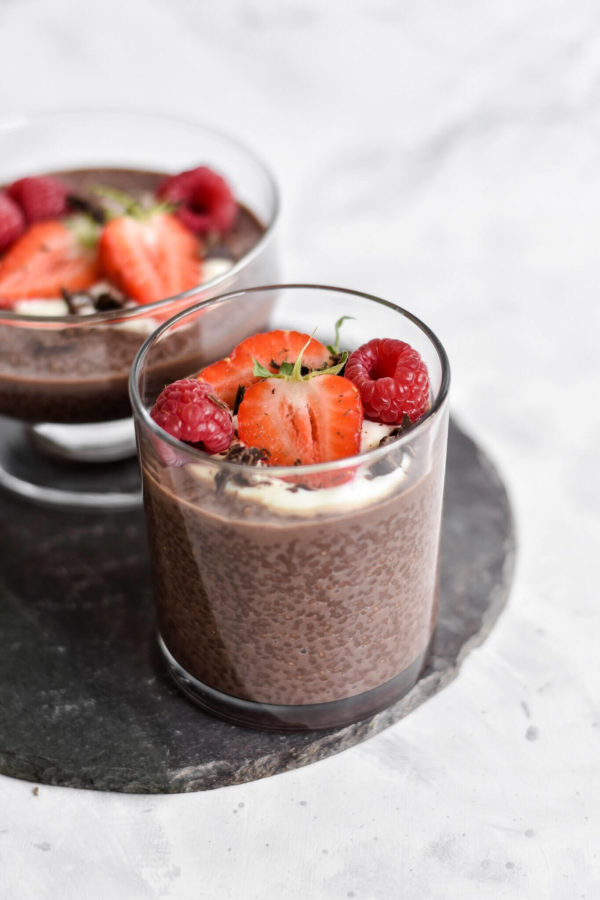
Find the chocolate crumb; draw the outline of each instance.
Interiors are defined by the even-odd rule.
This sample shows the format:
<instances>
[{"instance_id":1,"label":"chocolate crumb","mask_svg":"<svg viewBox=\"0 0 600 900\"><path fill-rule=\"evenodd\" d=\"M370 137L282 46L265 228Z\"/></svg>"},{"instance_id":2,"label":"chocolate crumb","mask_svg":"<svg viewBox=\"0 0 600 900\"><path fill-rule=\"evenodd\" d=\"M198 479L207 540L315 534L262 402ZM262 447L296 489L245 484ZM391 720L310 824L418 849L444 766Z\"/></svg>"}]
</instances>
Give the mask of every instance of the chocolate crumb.
<instances>
[{"instance_id":1,"label":"chocolate crumb","mask_svg":"<svg viewBox=\"0 0 600 900\"><path fill-rule=\"evenodd\" d=\"M391 431L389 435L384 436L380 441L379 446L385 446L394 442L410 428L414 425L406 414L403 417L402 422Z\"/></svg>"},{"instance_id":2,"label":"chocolate crumb","mask_svg":"<svg viewBox=\"0 0 600 900\"><path fill-rule=\"evenodd\" d=\"M86 291L74 292L70 291L65 288L61 288L61 294L68 308L70 314L78 315L95 311L92 297Z\"/></svg>"},{"instance_id":3,"label":"chocolate crumb","mask_svg":"<svg viewBox=\"0 0 600 900\"><path fill-rule=\"evenodd\" d=\"M67 194L67 203L71 209L87 214L98 224L103 225L106 220L106 214L104 210L99 204L95 203L87 198L74 194Z\"/></svg>"},{"instance_id":4,"label":"chocolate crumb","mask_svg":"<svg viewBox=\"0 0 600 900\"><path fill-rule=\"evenodd\" d=\"M125 304L120 298L108 291L104 291L93 299L93 304L97 311L101 311L118 310L123 308Z\"/></svg>"},{"instance_id":5,"label":"chocolate crumb","mask_svg":"<svg viewBox=\"0 0 600 900\"><path fill-rule=\"evenodd\" d=\"M240 384L238 386L234 402L233 411L233 416L237 415L240 406L244 396L245 392L245 387Z\"/></svg>"},{"instance_id":6,"label":"chocolate crumb","mask_svg":"<svg viewBox=\"0 0 600 900\"><path fill-rule=\"evenodd\" d=\"M223 457L227 461L254 466L258 466L268 458L268 452L263 449L255 447L247 447L240 443L234 443L229 448Z\"/></svg>"}]
</instances>

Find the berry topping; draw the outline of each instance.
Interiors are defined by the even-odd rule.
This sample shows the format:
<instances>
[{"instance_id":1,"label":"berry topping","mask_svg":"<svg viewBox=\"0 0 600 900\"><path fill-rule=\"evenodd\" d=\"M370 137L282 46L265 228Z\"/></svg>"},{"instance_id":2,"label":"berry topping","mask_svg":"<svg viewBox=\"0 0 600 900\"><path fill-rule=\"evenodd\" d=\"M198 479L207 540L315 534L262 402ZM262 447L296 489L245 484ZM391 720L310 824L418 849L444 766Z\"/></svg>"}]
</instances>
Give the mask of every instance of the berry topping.
<instances>
[{"instance_id":1,"label":"berry topping","mask_svg":"<svg viewBox=\"0 0 600 900\"><path fill-rule=\"evenodd\" d=\"M67 212L67 187L58 179L51 176L39 176L35 177L24 177L12 183L8 188L8 192L11 197L20 207L28 223L49 219L59 218Z\"/></svg>"},{"instance_id":2,"label":"berry topping","mask_svg":"<svg viewBox=\"0 0 600 900\"><path fill-rule=\"evenodd\" d=\"M345 377L351 380L359 390L366 418L389 424L400 424L406 415L411 422L415 422L429 409L429 379L427 369L418 352L405 342L393 339L374 339L360 347L351 354L346 364Z\"/></svg>"},{"instance_id":3,"label":"berry topping","mask_svg":"<svg viewBox=\"0 0 600 900\"><path fill-rule=\"evenodd\" d=\"M121 291L141 304L146 304L172 297L197 286L200 280L199 242L191 232L161 206L149 210L132 203L129 208L129 213L113 219L104 228L99 242L100 263L103 274Z\"/></svg>"},{"instance_id":4,"label":"berry topping","mask_svg":"<svg viewBox=\"0 0 600 900\"><path fill-rule=\"evenodd\" d=\"M157 424L174 437L180 440L201 445L208 453L216 453L224 451L229 447L233 434L233 425L230 411L213 397L211 385L193 378L185 378L166 386L159 396L150 414Z\"/></svg>"},{"instance_id":5,"label":"berry topping","mask_svg":"<svg viewBox=\"0 0 600 900\"><path fill-rule=\"evenodd\" d=\"M270 332L255 334L238 344L227 358L220 360L204 369L198 374L198 378L208 381L213 387L214 394L233 408L239 388L246 388L259 380L261 376L255 373L255 361L275 375L283 362L295 363L304 348L303 364L311 369L318 369L329 362L330 352L323 344L305 334L294 331L275 330Z\"/></svg>"},{"instance_id":6,"label":"berry topping","mask_svg":"<svg viewBox=\"0 0 600 900\"><path fill-rule=\"evenodd\" d=\"M176 215L186 226L199 235L215 232L224 235L232 229L237 213L237 204L227 182L219 175L207 167L201 166L167 178L158 186L158 197L177 206Z\"/></svg>"},{"instance_id":7,"label":"berry topping","mask_svg":"<svg viewBox=\"0 0 600 900\"><path fill-rule=\"evenodd\" d=\"M90 233L86 222L63 220L49 220L32 224L8 251L0 264L0 306L12 306L16 300L30 298L60 297L62 290L76 291L85 290L93 284L98 274L96 248L89 245Z\"/></svg>"},{"instance_id":8,"label":"berry topping","mask_svg":"<svg viewBox=\"0 0 600 900\"><path fill-rule=\"evenodd\" d=\"M360 450L363 411L357 388L347 379L337 374L343 363L328 370L301 375L302 352L293 367L284 366L285 372L253 384L246 391L238 411L238 435L243 444L266 451L268 465L297 465L333 461L357 454Z\"/></svg>"},{"instance_id":9,"label":"berry topping","mask_svg":"<svg viewBox=\"0 0 600 900\"><path fill-rule=\"evenodd\" d=\"M0 190L0 253L9 247L22 234L25 229L25 220L21 210L6 192Z\"/></svg>"}]
</instances>

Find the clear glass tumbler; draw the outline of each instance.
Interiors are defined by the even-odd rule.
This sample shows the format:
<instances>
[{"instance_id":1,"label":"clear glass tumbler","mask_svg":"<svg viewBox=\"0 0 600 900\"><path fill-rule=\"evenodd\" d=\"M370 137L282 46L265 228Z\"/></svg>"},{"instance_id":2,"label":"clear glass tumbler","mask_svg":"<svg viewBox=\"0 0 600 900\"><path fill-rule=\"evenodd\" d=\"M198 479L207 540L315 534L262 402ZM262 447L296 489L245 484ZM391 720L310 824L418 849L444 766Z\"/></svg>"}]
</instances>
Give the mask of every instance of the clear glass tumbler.
<instances>
[{"instance_id":1,"label":"clear glass tumbler","mask_svg":"<svg viewBox=\"0 0 600 900\"><path fill-rule=\"evenodd\" d=\"M263 283L279 277L275 236L279 205L278 189L268 168L254 153L231 138L198 123L171 116L129 111L76 110L30 116L16 116L0 119L0 186L26 175L57 173L68 183L87 189L109 177L109 184L128 190L128 185L206 164L225 176L247 217L254 219L263 233L248 249L241 237L236 247L240 255L230 267L211 276L198 289L135 308L98 312L87 315L31 315L0 309L0 486L43 504L91 507L130 507L141 503L127 385L131 363L144 340L161 322L191 304L224 292ZM104 472L98 464L108 464L129 458L131 466L114 465Z\"/></svg>"},{"instance_id":2,"label":"clear glass tumbler","mask_svg":"<svg viewBox=\"0 0 600 900\"><path fill-rule=\"evenodd\" d=\"M149 338L134 361L129 383L141 466L158 621L159 642L170 672L179 686L202 707L228 720L253 727L296 730L339 727L369 716L398 700L414 686L425 663L437 613L440 532L447 435L449 370L443 346L427 326L393 303L362 293L321 286L291 285L252 289L223 296L196 306L166 323ZM148 414L163 384L164 349L182 328L195 330L198 359L194 370L174 367L171 377L184 377L216 359L214 333L230 334L229 347L255 331L286 328L312 333L324 343L332 343L336 319L352 315L343 325L341 346L350 350L377 336L402 339L417 349L427 364L431 383L431 407L424 417L397 440L345 460L299 467L252 467L212 457L169 437ZM243 334L230 332L228 322L244 322Z\"/></svg>"}]
</instances>

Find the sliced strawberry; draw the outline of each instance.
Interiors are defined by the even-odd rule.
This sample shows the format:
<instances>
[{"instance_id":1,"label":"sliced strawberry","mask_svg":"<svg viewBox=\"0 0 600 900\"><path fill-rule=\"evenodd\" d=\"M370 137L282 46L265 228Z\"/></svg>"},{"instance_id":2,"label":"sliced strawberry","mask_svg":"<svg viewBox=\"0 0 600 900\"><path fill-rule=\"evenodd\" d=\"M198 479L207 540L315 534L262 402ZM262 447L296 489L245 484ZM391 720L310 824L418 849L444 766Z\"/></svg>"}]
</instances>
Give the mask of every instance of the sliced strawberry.
<instances>
[{"instance_id":1,"label":"sliced strawberry","mask_svg":"<svg viewBox=\"0 0 600 900\"><path fill-rule=\"evenodd\" d=\"M330 360L330 351L322 344L308 335L294 331L275 330L270 332L256 334L249 337L236 346L229 357L218 361L202 370L196 377L211 384L214 395L233 408L239 386L245 388L259 380L260 376L254 376L254 360L273 373L277 372L282 362L294 363L309 340L302 361L309 369L318 369Z\"/></svg>"},{"instance_id":2,"label":"sliced strawberry","mask_svg":"<svg viewBox=\"0 0 600 900\"><path fill-rule=\"evenodd\" d=\"M246 391L238 412L238 432L240 440L246 445L268 451L268 465L294 465L326 462L345 458L359 453L363 418L363 411L358 390L347 378L333 374L322 374L303 380L289 380L269 378L250 386Z\"/></svg>"},{"instance_id":3,"label":"sliced strawberry","mask_svg":"<svg viewBox=\"0 0 600 900\"><path fill-rule=\"evenodd\" d=\"M0 295L2 305L10 307L16 300L34 297L59 297L62 289L73 291L84 290L91 286L98 277L97 255L95 248L83 246L76 228L71 227L63 221L49 220L31 225L8 251L0 264Z\"/></svg>"},{"instance_id":4,"label":"sliced strawberry","mask_svg":"<svg viewBox=\"0 0 600 900\"><path fill-rule=\"evenodd\" d=\"M156 211L137 217L124 215L112 220L105 227L100 240L100 262L103 273L123 292L142 305L171 297L195 287L200 282L200 244L193 234L172 215L164 212Z\"/></svg>"}]
</instances>

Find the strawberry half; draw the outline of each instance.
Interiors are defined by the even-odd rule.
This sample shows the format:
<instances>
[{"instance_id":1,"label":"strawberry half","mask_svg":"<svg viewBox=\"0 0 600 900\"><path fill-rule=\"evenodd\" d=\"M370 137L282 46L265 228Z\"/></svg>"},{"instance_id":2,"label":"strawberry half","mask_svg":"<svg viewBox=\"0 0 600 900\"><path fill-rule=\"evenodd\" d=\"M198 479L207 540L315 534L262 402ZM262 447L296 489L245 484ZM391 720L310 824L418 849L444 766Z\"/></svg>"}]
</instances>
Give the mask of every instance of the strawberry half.
<instances>
[{"instance_id":1,"label":"strawberry half","mask_svg":"<svg viewBox=\"0 0 600 900\"><path fill-rule=\"evenodd\" d=\"M48 220L31 225L9 250L0 264L0 306L10 308L18 299L59 297L62 289L80 291L89 288L98 277L97 255L94 243L94 234L90 237L89 224L77 217L72 220Z\"/></svg>"},{"instance_id":2,"label":"strawberry half","mask_svg":"<svg viewBox=\"0 0 600 900\"><path fill-rule=\"evenodd\" d=\"M196 237L172 215L156 208L131 215L123 215L110 221L104 228L99 245L100 263L102 271L121 291L142 305L172 297L197 286L201 279L200 244Z\"/></svg>"},{"instance_id":3,"label":"strawberry half","mask_svg":"<svg viewBox=\"0 0 600 900\"><path fill-rule=\"evenodd\" d=\"M358 391L351 382L339 375L324 374L307 381L283 381L272 378L252 385L246 392L238 412L238 432L240 440L247 446L260 448L268 453L267 464L287 466L325 462L345 458L359 453L363 412Z\"/></svg>"},{"instance_id":4,"label":"strawberry half","mask_svg":"<svg viewBox=\"0 0 600 900\"><path fill-rule=\"evenodd\" d=\"M305 347L302 363L311 369L318 369L330 360L330 351L322 344L308 335L294 331L275 330L270 332L256 334L247 338L235 347L229 357L218 361L199 372L197 378L211 384L214 395L233 408L239 387L246 388L259 381L261 376L254 374L255 361L275 375L283 362L295 363Z\"/></svg>"},{"instance_id":5,"label":"strawberry half","mask_svg":"<svg viewBox=\"0 0 600 900\"><path fill-rule=\"evenodd\" d=\"M347 458L360 452L363 409L357 388L346 378L337 374L344 365L345 360L329 369L301 374L302 366L305 362L302 350L293 367L287 366L278 374L251 385L246 391L238 411L238 436L244 445L266 451L268 465L292 466L326 462ZM260 371L258 363L255 368Z\"/></svg>"}]
</instances>

